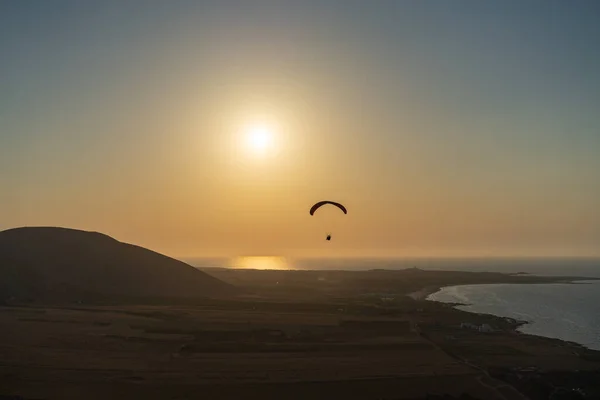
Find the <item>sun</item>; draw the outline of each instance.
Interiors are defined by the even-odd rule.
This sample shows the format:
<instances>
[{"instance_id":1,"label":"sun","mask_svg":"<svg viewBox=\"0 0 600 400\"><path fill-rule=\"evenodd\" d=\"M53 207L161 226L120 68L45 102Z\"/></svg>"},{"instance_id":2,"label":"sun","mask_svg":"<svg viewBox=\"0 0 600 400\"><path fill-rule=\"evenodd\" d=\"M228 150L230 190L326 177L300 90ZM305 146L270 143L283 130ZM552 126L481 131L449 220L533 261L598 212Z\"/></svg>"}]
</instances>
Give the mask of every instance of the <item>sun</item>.
<instances>
[{"instance_id":1,"label":"sun","mask_svg":"<svg viewBox=\"0 0 600 400\"><path fill-rule=\"evenodd\" d=\"M245 130L245 145L248 152L257 155L263 156L272 151L275 143L275 133L274 128L264 124L249 125Z\"/></svg>"}]
</instances>

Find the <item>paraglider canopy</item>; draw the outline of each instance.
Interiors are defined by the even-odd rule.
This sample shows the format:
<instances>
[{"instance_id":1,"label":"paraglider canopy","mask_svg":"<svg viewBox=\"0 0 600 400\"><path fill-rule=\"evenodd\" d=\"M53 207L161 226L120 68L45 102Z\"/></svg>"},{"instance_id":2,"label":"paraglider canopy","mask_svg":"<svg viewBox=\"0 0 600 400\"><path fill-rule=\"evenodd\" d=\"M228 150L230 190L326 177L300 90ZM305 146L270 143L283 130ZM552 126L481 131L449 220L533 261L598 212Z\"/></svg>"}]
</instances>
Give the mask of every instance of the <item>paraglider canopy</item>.
<instances>
[{"instance_id":1,"label":"paraglider canopy","mask_svg":"<svg viewBox=\"0 0 600 400\"><path fill-rule=\"evenodd\" d=\"M315 211L324 205L329 204L334 206L337 207L342 210L344 214L347 214L347 209L341 204L336 202L330 201L321 201L316 203L311 207L310 211L310 215L314 215Z\"/></svg>"}]
</instances>

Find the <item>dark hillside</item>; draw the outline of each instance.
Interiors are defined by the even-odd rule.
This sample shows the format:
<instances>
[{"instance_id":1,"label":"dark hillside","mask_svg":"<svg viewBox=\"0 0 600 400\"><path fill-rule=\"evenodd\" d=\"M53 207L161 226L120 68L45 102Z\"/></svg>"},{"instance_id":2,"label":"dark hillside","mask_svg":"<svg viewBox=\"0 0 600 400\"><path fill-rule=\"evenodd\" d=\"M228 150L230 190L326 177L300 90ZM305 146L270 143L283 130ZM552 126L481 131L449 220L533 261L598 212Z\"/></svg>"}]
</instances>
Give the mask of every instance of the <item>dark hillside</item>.
<instances>
[{"instance_id":1,"label":"dark hillside","mask_svg":"<svg viewBox=\"0 0 600 400\"><path fill-rule=\"evenodd\" d=\"M221 281L182 262L138 246L123 243L103 234L63 228L36 227L12 229L0 232L0 299L50 299L73 300L98 297L166 297L170 298L220 296L233 293L234 287Z\"/></svg>"}]
</instances>

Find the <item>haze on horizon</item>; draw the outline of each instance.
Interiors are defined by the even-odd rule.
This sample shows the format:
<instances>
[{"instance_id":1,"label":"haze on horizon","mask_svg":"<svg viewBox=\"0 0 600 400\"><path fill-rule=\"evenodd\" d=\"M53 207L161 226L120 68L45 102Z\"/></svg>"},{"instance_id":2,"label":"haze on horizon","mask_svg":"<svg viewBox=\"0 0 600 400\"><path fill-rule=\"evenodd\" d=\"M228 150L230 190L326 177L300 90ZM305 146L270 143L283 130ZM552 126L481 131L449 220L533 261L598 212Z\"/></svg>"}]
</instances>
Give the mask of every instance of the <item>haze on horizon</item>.
<instances>
[{"instance_id":1,"label":"haze on horizon","mask_svg":"<svg viewBox=\"0 0 600 400\"><path fill-rule=\"evenodd\" d=\"M348 1L118 1L88 2L58 1L2 1L0 7L0 228L49 225L97 231L176 257L255 255L317 256L600 256L600 45L600 4L595 1ZM321 222L308 216L309 206L324 198L342 202L350 209L347 217L338 219L332 242L325 242Z\"/></svg>"}]
</instances>

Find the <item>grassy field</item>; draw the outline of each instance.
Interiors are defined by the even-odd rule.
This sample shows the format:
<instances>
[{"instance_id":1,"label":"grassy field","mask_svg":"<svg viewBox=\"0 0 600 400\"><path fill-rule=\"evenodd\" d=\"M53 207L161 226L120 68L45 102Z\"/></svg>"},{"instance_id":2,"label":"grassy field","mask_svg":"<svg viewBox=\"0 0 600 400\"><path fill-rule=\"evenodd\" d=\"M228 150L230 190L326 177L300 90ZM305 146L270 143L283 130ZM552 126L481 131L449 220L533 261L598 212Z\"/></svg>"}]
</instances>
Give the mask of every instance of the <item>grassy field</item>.
<instances>
[{"instance_id":1,"label":"grassy field","mask_svg":"<svg viewBox=\"0 0 600 400\"><path fill-rule=\"evenodd\" d=\"M340 288L356 288L356 274L345 278L337 271L330 295L313 297L279 292L269 295L254 293L241 298L224 300L197 300L185 305L154 301L154 305L63 304L57 305L26 304L0 307L0 396L19 396L23 399L234 399L425 399L430 395L467 395L480 399L525 399L514 388L488 375L487 368L514 366L560 367L575 369L600 367L600 362L581 358L574 349L564 343L514 333L515 323L490 316L467 314L444 305L408 297L409 291L445 282L429 274L421 283L401 275L397 287L382 271L369 277L367 287L348 297L339 297ZM481 334L456 328L466 318L474 322L490 323L501 330L493 334ZM257 281L242 287L270 287L265 283L278 275L257 273ZM394 295L383 300L371 291L374 287L397 288ZM300 275L300 283L320 276ZM288 286L299 286L288 275L285 279ZM242 276L248 281L249 276L246 270Z\"/></svg>"},{"instance_id":2,"label":"grassy field","mask_svg":"<svg viewBox=\"0 0 600 400\"><path fill-rule=\"evenodd\" d=\"M25 398L62 399L149 398L153 399L200 398L211 392L210 398L250 398L283 398L384 398L418 398L430 393L458 393L462 391L483 394L489 389L479 384L476 371L456 361L409 329L408 322L391 318L379 318L317 313L288 313L224 310L196 307L159 307L129 306L125 307L89 307L78 309L27 307L5 307L0 309L0 381L3 394L21 395ZM390 328L405 328L390 333Z\"/></svg>"}]
</instances>

